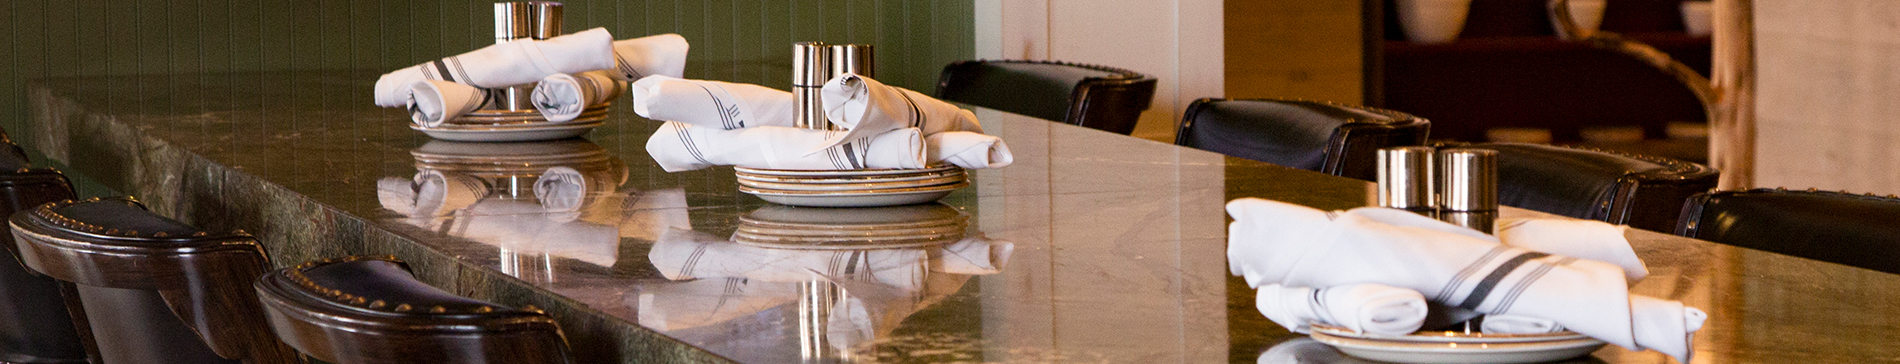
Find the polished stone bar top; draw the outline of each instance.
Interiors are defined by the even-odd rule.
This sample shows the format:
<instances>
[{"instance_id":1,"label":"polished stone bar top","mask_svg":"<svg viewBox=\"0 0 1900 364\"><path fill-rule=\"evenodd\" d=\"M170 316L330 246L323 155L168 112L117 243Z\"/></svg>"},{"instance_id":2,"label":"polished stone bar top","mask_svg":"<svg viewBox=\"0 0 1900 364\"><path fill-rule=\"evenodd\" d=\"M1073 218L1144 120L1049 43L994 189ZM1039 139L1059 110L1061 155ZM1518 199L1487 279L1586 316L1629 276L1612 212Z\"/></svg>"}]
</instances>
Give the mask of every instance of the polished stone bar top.
<instances>
[{"instance_id":1,"label":"polished stone bar top","mask_svg":"<svg viewBox=\"0 0 1900 364\"><path fill-rule=\"evenodd\" d=\"M1256 312L1252 290L1226 272L1224 201L1259 196L1331 210L1368 205L1370 184L979 108L975 108L986 130L1007 140L1016 164L1002 169L972 171L974 183L935 204L875 209L798 208L775 205L736 191L732 168L666 174L644 153L643 144L659 124L619 107L606 125L581 139L528 143L438 142L409 129L403 110L375 108L369 99L374 72L301 72L39 80L30 85L33 121L15 137L59 164L143 199L156 210L210 229L246 229L262 238L277 266L348 254L392 254L410 262L421 279L457 293L511 305L536 305L560 321L581 362L737 361L742 362L1256 362L1270 346L1301 341ZM1900 276L1643 231L1629 235L1653 274L1632 290L1701 307L1712 317L1695 339L1694 362L1900 362ZM855 229L871 234L917 234L917 239L861 247L847 243L799 244L744 236L800 236ZM1666 356L1609 346L1578 362L1670 363ZM1507 208L1506 215L1536 214Z\"/></svg>"}]
</instances>

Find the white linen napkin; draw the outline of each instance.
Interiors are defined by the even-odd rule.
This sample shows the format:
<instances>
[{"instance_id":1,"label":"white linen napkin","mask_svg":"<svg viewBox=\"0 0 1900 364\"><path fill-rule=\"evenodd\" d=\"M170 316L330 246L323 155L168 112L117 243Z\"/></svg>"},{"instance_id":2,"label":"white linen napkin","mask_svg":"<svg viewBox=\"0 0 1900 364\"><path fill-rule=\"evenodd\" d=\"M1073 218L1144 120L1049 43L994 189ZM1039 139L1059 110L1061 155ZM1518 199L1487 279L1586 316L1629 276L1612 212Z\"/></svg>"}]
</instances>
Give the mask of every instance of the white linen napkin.
<instances>
[{"instance_id":1,"label":"white linen napkin","mask_svg":"<svg viewBox=\"0 0 1900 364\"><path fill-rule=\"evenodd\" d=\"M854 139L904 128L919 128L927 135L951 131L967 131L979 133L983 131L973 112L910 90L886 85L868 77L847 73L829 80L821 89L821 98L828 121L849 131L827 140L825 144L812 148L810 154Z\"/></svg>"},{"instance_id":2,"label":"white linen napkin","mask_svg":"<svg viewBox=\"0 0 1900 364\"><path fill-rule=\"evenodd\" d=\"M680 122L696 126L726 130L762 126L793 126L793 93L757 85L703 80L690 80L662 75L657 75L640 79L632 84L635 113L647 119Z\"/></svg>"},{"instance_id":3,"label":"white linen napkin","mask_svg":"<svg viewBox=\"0 0 1900 364\"><path fill-rule=\"evenodd\" d=\"M621 83L613 79L609 71L590 71L573 74L558 74L550 75L537 82L531 93L530 98L534 107L550 122L560 122L574 120L588 107L609 102L621 94Z\"/></svg>"},{"instance_id":4,"label":"white linen napkin","mask_svg":"<svg viewBox=\"0 0 1900 364\"><path fill-rule=\"evenodd\" d=\"M1643 262L1637 256L1625 236L1627 226L1614 225L1598 221L1562 218L1507 218L1497 221L1496 236L1506 244L1536 251L1610 263L1623 268L1627 281L1632 285L1648 275L1648 271Z\"/></svg>"},{"instance_id":5,"label":"white linen napkin","mask_svg":"<svg viewBox=\"0 0 1900 364\"><path fill-rule=\"evenodd\" d=\"M1686 362L1690 359L1689 338L1704 314L1698 310L1645 297L1630 295L1622 269L1607 263L1539 253L1437 228L1392 225L1365 217L1366 209L1328 212L1297 205L1251 198L1230 201L1226 210L1236 221L1230 226L1228 255L1231 273L1244 276L1252 287L1275 283L1292 286L1321 287L1358 283L1377 283L1416 290L1431 301L1490 314L1516 314L1550 319L1573 331L1633 350L1654 349Z\"/></svg>"},{"instance_id":6,"label":"white linen napkin","mask_svg":"<svg viewBox=\"0 0 1900 364\"><path fill-rule=\"evenodd\" d=\"M615 63L613 75L618 81L631 82L648 76L661 75L673 77L682 77L690 45L681 35L669 33L616 41L612 42L612 51Z\"/></svg>"},{"instance_id":7,"label":"white linen napkin","mask_svg":"<svg viewBox=\"0 0 1900 364\"><path fill-rule=\"evenodd\" d=\"M1001 168L1013 163L1013 155L1000 137L973 132L953 131L930 134L925 137L925 142L929 146L927 160L932 163L939 162L947 162L966 169Z\"/></svg>"},{"instance_id":8,"label":"white linen napkin","mask_svg":"<svg viewBox=\"0 0 1900 364\"><path fill-rule=\"evenodd\" d=\"M413 123L420 126L433 128L439 126L446 121L479 109L490 102L489 93L485 90L462 84L447 81L423 80L409 84L407 106Z\"/></svg>"},{"instance_id":9,"label":"white linen napkin","mask_svg":"<svg viewBox=\"0 0 1900 364\"><path fill-rule=\"evenodd\" d=\"M374 87L376 105L387 107L403 107L407 101L409 86L418 81L431 80L449 81L484 88L498 88L531 83L556 73L574 73L615 68L615 56L612 37L603 27L538 41L522 39L489 46L473 51L401 69L381 76Z\"/></svg>"},{"instance_id":10,"label":"white linen napkin","mask_svg":"<svg viewBox=\"0 0 1900 364\"><path fill-rule=\"evenodd\" d=\"M1387 335L1406 335L1418 330L1426 319L1427 311L1425 299L1418 291L1372 283L1333 286L1319 289L1268 284L1258 289L1255 306L1269 319L1297 333L1308 333L1312 321L1343 327L1353 331Z\"/></svg>"},{"instance_id":11,"label":"white linen napkin","mask_svg":"<svg viewBox=\"0 0 1900 364\"><path fill-rule=\"evenodd\" d=\"M858 138L835 146L819 148L820 153L810 154L805 152L826 144L835 135L843 135L843 131L815 130L786 127L754 127L729 130L694 126L677 122L667 122L647 140L646 150L666 172L675 172L701 169L719 165L731 165L755 168L813 170L888 169L917 169L926 167L925 143L918 129L908 128Z\"/></svg>"}]
</instances>

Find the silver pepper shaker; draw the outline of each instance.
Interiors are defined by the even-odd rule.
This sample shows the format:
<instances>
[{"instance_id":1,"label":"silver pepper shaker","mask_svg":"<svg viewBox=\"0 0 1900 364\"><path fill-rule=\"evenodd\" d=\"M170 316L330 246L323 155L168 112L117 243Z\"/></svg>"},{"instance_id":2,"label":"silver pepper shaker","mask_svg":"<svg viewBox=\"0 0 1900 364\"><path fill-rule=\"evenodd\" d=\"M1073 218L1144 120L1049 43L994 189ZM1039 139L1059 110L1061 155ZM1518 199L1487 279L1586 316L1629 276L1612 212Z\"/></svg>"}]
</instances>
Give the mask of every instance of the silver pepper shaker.
<instances>
[{"instance_id":1,"label":"silver pepper shaker","mask_svg":"<svg viewBox=\"0 0 1900 364\"><path fill-rule=\"evenodd\" d=\"M829 80L830 64L829 47L821 42L798 42L793 44L792 83L794 118L793 123L795 127L810 129L829 129L822 106L821 89L824 83Z\"/></svg>"},{"instance_id":2,"label":"silver pepper shaker","mask_svg":"<svg viewBox=\"0 0 1900 364\"><path fill-rule=\"evenodd\" d=\"M846 73L851 73L866 77L875 78L874 64L874 49L872 45L866 44L841 44L839 45L829 45L828 56L829 70L827 80Z\"/></svg>"},{"instance_id":3,"label":"silver pepper shaker","mask_svg":"<svg viewBox=\"0 0 1900 364\"><path fill-rule=\"evenodd\" d=\"M1379 206L1406 210L1432 217L1437 217L1437 204L1434 197L1436 191L1434 185L1434 148L1427 146L1408 146L1381 149L1377 151L1377 202Z\"/></svg>"},{"instance_id":4,"label":"silver pepper shaker","mask_svg":"<svg viewBox=\"0 0 1900 364\"><path fill-rule=\"evenodd\" d=\"M1439 151L1437 155L1438 173L1439 219L1489 234L1494 233L1495 222L1498 216L1497 187L1497 151L1475 148L1452 148Z\"/></svg>"}]
</instances>

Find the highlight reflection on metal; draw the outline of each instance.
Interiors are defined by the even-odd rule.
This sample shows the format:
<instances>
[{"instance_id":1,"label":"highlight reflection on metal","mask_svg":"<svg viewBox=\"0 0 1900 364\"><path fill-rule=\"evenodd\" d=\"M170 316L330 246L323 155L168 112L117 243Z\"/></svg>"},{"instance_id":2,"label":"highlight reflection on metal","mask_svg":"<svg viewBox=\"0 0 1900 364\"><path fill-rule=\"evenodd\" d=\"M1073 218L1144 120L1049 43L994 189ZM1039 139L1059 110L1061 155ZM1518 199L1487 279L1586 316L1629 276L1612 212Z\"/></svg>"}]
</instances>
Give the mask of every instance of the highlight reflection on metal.
<instances>
[{"instance_id":1,"label":"highlight reflection on metal","mask_svg":"<svg viewBox=\"0 0 1900 364\"><path fill-rule=\"evenodd\" d=\"M741 217L742 228L782 229L814 242L804 245L770 245L738 242L738 233L729 239L691 230L671 230L655 243L647 258L662 275L673 282L641 286L637 310L642 326L670 332L720 324L751 315L773 312L795 313L801 358L808 362L831 362L876 351L875 342L891 333L906 318L959 291L971 276L1001 272L1014 248L1012 243L989 240L978 234L932 232L925 234L936 238L901 238L932 243L847 249L865 236L891 237L915 234L914 229L947 226L967 227L967 215L941 203L916 206L855 209L804 208L772 206L750 212ZM837 236L835 242L821 242L823 236ZM778 306L794 312L773 311Z\"/></svg>"},{"instance_id":2,"label":"highlight reflection on metal","mask_svg":"<svg viewBox=\"0 0 1900 364\"><path fill-rule=\"evenodd\" d=\"M1440 150L1437 155L1438 179L1438 200L1440 219L1455 224L1487 233L1492 233L1498 210L1497 193L1497 151L1475 148L1451 148Z\"/></svg>"},{"instance_id":3,"label":"highlight reflection on metal","mask_svg":"<svg viewBox=\"0 0 1900 364\"><path fill-rule=\"evenodd\" d=\"M1378 202L1379 206L1409 210L1431 216L1435 215L1437 205L1434 200L1435 189L1433 183L1435 171L1433 167L1434 151L1432 147L1422 146L1410 146L1379 149L1377 153L1377 166Z\"/></svg>"},{"instance_id":4,"label":"highlight reflection on metal","mask_svg":"<svg viewBox=\"0 0 1900 364\"><path fill-rule=\"evenodd\" d=\"M798 42L793 44L792 75L793 108L794 116L793 126L808 129L826 129L830 127L822 108L821 89L825 82L829 80L829 47L823 42Z\"/></svg>"},{"instance_id":5,"label":"highlight reflection on metal","mask_svg":"<svg viewBox=\"0 0 1900 364\"><path fill-rule=\"evenodd\" d=\"M584 140L574 139L554 142L522 143L473 143L433 141L411 152L418 173L412 178L388 177L378 182L378 195L384 207L405 216L400 220L424 229L497 247L500 271L536 284L555 282L557 257L608 267L616 263L621 226L650 216L628 211L627 202L637 201L635 192L617 190L627 177L627 167L598 146ZM631 225L653 225L643 220ZM671 196L663 190L653 196ZM686 226L683 222L661 224Z\"/></svg>"}]
</instances>

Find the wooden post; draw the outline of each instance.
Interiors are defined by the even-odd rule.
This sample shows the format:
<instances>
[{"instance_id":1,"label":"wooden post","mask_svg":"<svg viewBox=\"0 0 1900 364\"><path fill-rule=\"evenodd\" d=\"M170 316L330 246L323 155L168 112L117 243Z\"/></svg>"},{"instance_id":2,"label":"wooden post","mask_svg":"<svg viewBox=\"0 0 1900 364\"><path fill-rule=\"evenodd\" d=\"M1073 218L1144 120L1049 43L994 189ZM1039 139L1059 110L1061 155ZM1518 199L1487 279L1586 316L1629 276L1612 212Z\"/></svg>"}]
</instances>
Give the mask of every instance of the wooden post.
<instances>
[{"instance_id":1,"label":"wooden post","mask_svg":"<svg viewBox=\"0 0 1900 364\"><path fill-rule=\"evenodd\" d=\"M1721 171L1718 190L1736 190L1754 187L1756 65L1755 65L1752 0L1714 0L1714 19L1711 78L1715 99L1710 136L1710 164Z\"/></svg>"}]
</instances>

